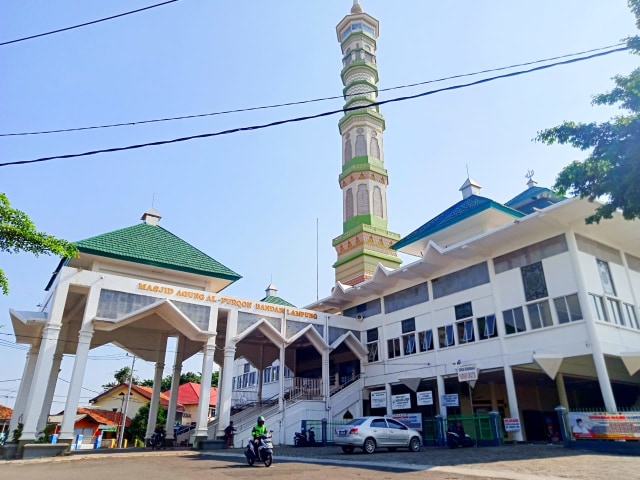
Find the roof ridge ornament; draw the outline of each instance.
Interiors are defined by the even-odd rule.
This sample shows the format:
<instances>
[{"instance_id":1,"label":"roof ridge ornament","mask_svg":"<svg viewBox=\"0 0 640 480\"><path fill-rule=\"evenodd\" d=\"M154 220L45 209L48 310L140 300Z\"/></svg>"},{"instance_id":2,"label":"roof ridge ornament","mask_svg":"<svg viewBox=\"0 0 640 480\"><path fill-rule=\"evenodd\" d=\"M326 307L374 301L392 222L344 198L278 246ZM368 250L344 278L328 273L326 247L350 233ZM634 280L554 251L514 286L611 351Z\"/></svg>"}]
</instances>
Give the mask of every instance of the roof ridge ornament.
<instances>
[{"instance_id":1,"label":"roof ridge ornament","mask_svg":"<svg viewBox=\"0 0 640 480\"><path fill-rule=\"evenodd\" d=\"M162 217L158 211L152 206L148 210L144 212L141 218L147 225L157 226L159 222Z\"/></svg>"},{"instance_id":2,"label":"roof ridge ornament","mask_svg":"<svg viewBox=\"0 0 640 480\"><path fill-rule=\"evenodd\" d=\"M359 0L354 0L353 3L353 5L351 9L351 14L354 14L363 13L363 10L359 2Z\"/></svg>"},{"instance_id":3,"label":"roof ridge ornament","mask_svg":"<svg viewBox=\"0 0 640 480\"><path fill-rule=\"evenodd\" d=\"M528 179L527 186L530 188L534 187L537 183L534 179L533 177L535 172L531 169L529 169L524 177Z\"/></svg>"}]
</instances>

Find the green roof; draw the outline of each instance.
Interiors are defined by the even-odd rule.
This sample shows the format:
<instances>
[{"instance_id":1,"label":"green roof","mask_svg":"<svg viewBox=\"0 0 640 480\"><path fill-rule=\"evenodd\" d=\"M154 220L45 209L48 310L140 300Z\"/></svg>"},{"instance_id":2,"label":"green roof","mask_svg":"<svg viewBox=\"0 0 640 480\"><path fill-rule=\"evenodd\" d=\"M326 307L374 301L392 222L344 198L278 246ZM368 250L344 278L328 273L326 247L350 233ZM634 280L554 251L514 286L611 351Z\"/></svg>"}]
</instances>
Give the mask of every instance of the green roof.
<instances>
[{"instance_id":1,"label":"green roof","mask_svg":"<svg viewBox=\"0 0 640 480\"><path fill-rule=\"evenodd\" d=\"M281 298L282 297L268 295L264 298L260 300L260 302L273 304L291 307L295 307L296 306L292 304Z\"/></svg>"},{"instance_id":2,"label":"green roof","mask_svg":"<svg viewBox=\"0 0 640 480\"><path fill-rule=\"evenodd\" d=\"M162 227L141 223L133 226L124 228L76 242L76 246L80 252L105 257L164 268L211 277L226 279L234 282L243 277L202 252Z\"/></svg>"}]
</instances>

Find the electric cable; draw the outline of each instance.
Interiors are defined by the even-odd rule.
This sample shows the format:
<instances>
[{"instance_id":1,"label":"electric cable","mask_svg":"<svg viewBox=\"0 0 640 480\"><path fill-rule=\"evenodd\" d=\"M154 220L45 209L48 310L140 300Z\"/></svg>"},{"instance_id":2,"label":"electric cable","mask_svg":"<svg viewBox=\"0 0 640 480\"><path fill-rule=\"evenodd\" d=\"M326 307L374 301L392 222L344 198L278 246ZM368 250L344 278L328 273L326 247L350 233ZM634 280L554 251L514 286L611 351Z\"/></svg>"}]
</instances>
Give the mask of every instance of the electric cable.
<instances>
[{"instance_id":1,"label":"electric cable","mask_svg":"<svg viewBox=\"0 0 640 480\"><path fill-rule=\"evenodd\" d=\"M118 123L70 128L29 132L1 133L0 137L36 135L50 134L99 129L155 123L214 116L285 107L325 101L343 98L346 100L351 97L408 88L460 78L475 76L481 74L494 72L566 58L609 49L625 45L625 43L619 43L613 45L532 61L468 73L460 74L414 83L361 92L357 94L349 95L329 96L312 99L260 106L243 108L207 113L134 121L122 122Z\"/></svg>"},{"instance_id":2,"label":"electric cable","mask_svg":"<svg viewBox=\"0 0 640 480\"><path fill-rule=\"evenodd\" d=\"M121 17L129 15L161 6L179 1L177 0L169 0L164 2L135 10L91 21L76 25L55 30L39 34L33 35L4 42L0 42L0 46L16 43L32 39L54 34L90 25Z\"/></svg>"},{"instance_id":3,"label":"electric cable","mask_svg":"<svg viewBox=\"0 0 640 480\"><path fill-rule=\"evenodd\" d=\"M386 104L411 100L443 92L465 88L501 79L513 77L555 67L579 62L627 50L628 46L597 53L584 57L575 58L529 69L481 79L473 82L445 87L420 93L371 103L365 106L348 107L305 116L276 121L264 124L241 127L215 132L194 135L168 140L164 140L121 147L115 147L90 151L81 153L58 155L27 160L12 161L0 163L0 167L37 163L61 159L67 159L94 155L104 153L110 153L182 142L192 140L227 135L240 132L258 130L282 125L310 120L358 110L365 110L369 108Z\"/></svg>"}]
</instances>

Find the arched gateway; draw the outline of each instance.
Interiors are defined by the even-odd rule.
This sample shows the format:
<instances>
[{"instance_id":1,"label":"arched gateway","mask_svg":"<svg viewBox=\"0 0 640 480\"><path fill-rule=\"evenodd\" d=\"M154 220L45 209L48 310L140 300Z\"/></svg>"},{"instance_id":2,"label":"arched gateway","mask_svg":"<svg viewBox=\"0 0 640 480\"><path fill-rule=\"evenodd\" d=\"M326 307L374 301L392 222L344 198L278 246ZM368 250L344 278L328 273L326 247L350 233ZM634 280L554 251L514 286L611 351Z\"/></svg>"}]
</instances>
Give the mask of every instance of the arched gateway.
<instances>
[{"instance_id":1,"label":"arched gateway","mask_svg":"<svg viewBox=\"0 0 640 480\"><path fill-rule=\"evenodd\" d=\"M32 442L44 428L50 410L62 355L75 355L74 364L58 441L70 443L74 440L74 423L89 351L94 348L111 343L142 359L156 363L150 418L156 418L168 337L174 337L177 344L167 422L170 426L175 420L179 379L183 362L198 352L203 352L201 388L208 392L214 363L221 367L216 426L208 425L208 397L200 396L196 421L196 440L219 436L231 415L234 363L241 356L260 372L277 360L293 372L305 373L313 368L319 383L318 398L328 406L330 343L329 315L291 307L229 297L219 292L242 277L158 225L161 216L152 208L142 216L142 223L77 242L79 257L60 263L47 287L50 296L40 312L10 311L17 342L31 345L17 397L10 428L14 429L20 421L24 424L21 442ZM283 417L285 392L284 375L281 375L277 414ZM361 345L351 353L349 360L364 358ZM153 422L149 422L146 433L147 439L153 432Z\"/></svg>"}]
</instances>

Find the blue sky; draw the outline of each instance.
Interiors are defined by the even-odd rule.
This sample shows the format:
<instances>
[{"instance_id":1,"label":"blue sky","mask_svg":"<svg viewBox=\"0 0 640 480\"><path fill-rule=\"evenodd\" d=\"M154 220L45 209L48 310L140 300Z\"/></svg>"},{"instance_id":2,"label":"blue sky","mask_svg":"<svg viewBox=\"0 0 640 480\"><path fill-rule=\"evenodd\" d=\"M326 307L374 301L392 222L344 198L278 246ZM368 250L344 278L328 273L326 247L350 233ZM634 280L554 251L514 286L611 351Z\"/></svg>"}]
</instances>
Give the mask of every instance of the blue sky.
<instances>
[{"instance_id":1,"label":"blue sky","mask_svg":"<svg viewBox=\"0 0 640 480\"><path fill-rule=\"evenodd\" d=\"M28 213L40 230L74 241L135 224L154 198L163 226L245 277L225 291L232 295L259 300L272 280L282 297L300 307L328 295L334 282L332 238L342 233L341 195L337 180L341 166L338 115L259 131L67 160L0 168L0 188L16 207ZM300 1L286 0L183 0L152 10L71 31L0 47L0 133L48 130L180 116L341 95L341 57L334 26L350 11L351 0ZM638 66L638 57L621 52L606 57L381 107L386 120L385 161L390 183L387 193L390 230L405 235L462 198L458 190L468 174L483 186L481 194L503 203L525 189L525 173L532 168L540 185L551 186L560 168L585 154L567 147L548 147L531 141L538 131L566 120L603 121L615 114L616 109L590 106L591 95L610 90L614 74L626 74ZM609 46L637 32L625 0L549 0L438 2L430 0L362 0L363 9L381 21L378 44L379 88L387 88ZM35 136L0 137L0 163L169 139L339 109L344 102L335 100L299 106L144 125ZM155 2L138 0L99 2L5 0L0 7L0 43L147 6ZM8 309L35 310L58 258L2 254L0 263L10 279L11 293L0 298L0 339L13 341ZM82 395L85 402L118 368L131 363L115 346L93 352ZM1 345L0 403L12 406L24 363L23 350ZM382 100L482 78L482 76L381 93ZM138 361L135 373L142 378L152 378L153 365ZM52 410L62 410L66 384L60 381ZM72 362L65 358L59 378L70 379ZM201 371L199 356L186 363L184 370ZM117 359L94 358L116 354Z\"/></svg>"}]
</instances>

